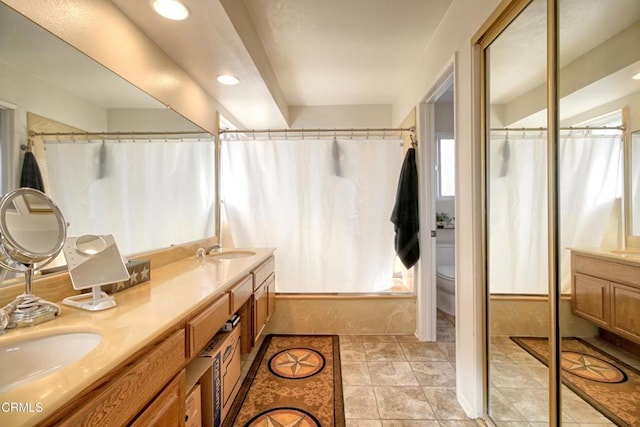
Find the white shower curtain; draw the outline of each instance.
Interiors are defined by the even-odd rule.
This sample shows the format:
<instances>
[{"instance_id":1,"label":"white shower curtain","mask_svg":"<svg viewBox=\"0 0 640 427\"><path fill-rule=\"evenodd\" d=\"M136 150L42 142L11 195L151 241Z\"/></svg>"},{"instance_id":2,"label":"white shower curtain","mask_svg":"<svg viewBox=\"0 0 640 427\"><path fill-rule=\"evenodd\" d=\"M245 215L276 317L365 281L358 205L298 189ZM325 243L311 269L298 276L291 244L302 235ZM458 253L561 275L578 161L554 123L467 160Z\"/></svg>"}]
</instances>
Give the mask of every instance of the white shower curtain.
<instances>
[{"instance_id":1,"label":"white shower curtain","mask_svg":"<svg viewBox=\"0 0 640 427\"><path fill-rule=\"evenodd\" d=\"M131 254L155 248L164 247L215 235L215 171L214 144L210 141L183 140L165 141L100 140L85 142L45 141L47 165L52 196L70 224L68 234L75 237L84 234L113 234L122 254Z\"/></svg>"},{"instance_id":2,"label":"white shower curtain","mask_svg":"<svg viewBox=\"0 0 640 427\"><path fill-rule=\"evenodd\" d=\"M348 293L377 292L391 287L394 262L393 225L390 221L402 158L401 140L397 139L361 140L330 140L306 139L300 140L227 140L222 142L221 178L226 212L236 246L276 247L278 263L277 291L285 293Z\"/></svg>"},{"instance_id":3,"label":"white shower curtain","mask_svg":"<svg viewBox=\"0 0 640 427\"><path fill-rule=\"evenodd\" d=\"M489 287L492 294L546 294L548 290L546 138L545 133L506 136L503 132L493 135L490 142L489 169L489 252ZM569 247L600 247L605 236L616 198L620 197L622 189L622 140L620 135L574 135L562 133L559 145L559 171L560 285L563 293L570 293L570 256Z\"/></svg>"}]
</instances>

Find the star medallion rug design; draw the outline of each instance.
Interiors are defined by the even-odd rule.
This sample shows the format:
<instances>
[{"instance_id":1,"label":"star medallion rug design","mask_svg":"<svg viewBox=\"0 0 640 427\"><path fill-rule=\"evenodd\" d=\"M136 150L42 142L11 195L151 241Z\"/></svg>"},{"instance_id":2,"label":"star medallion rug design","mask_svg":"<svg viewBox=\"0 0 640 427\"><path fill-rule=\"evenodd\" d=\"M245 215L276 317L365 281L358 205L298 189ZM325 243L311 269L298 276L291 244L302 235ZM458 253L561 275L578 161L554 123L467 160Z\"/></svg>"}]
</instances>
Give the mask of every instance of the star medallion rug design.
<instances>
[{"instance_id":1,"label":"star medallion rug design","mask_svg":"<svg viewBox=\"0 0 640 427\"><path fill-rule=\"evenodd\" d=\"M561 362L563 383L574 392L618 426L640 426L640 371L639 371L589 343L579 338L563 338L562 343ZM547 365L549 351L547 338L519 337L510 338L537 359Z\"/></svg>"},{"instance_id":2,"label":"star medallion rug design","mask_svg":"<svg viewBox=\"0 0 640 427\"><path fill-rule=\"evenodd\" d=\"M308 427L329 426L345 427L345 421L339 348L339 337L335 335L267 335L262 344L235 400L222 426Z\"/></svg>"}]
</instances>

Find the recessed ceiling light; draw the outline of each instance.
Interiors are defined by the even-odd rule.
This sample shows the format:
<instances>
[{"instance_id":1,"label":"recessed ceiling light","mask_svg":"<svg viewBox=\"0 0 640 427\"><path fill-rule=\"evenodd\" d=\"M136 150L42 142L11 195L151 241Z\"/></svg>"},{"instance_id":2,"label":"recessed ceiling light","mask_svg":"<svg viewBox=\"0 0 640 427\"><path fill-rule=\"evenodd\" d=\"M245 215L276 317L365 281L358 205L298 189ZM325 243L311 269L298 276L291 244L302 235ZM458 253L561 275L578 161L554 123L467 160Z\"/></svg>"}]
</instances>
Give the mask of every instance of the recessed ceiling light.
<instances>
[{"instance_id":1,"label":"recessed ceiling light","mask_svg":"<svg viewBox=\"0 0 640 427\"><path fill-rule=\"evenodd\" d=\"M186 19L189 15L189 10L184 4L177 0L151 0L151 4L153 8L157 13L166 18L173 20L182 20Z\"/></svg>"},{"instance_id":2,"label":"recessed ceiling light","mask_svg":"<svg viewBox=\"0 0 640 427\"><path fill-rule=\"evenodd\" d=\"M222 74L217 77L217 81L225 85L235 85L239 83L239 79L235 76L226 74Z\"/></svg>"},{"instance_id":3,"label":"recessed ceiling light","mask_svg":"<svg viewBox=\"0 0 640 427\"><path fill-rule=\"evenodd\" d=\"M635 74L632 78L636 80L640 80L640 73L636 73L638 74Z\"/></svg>"}]
</instances>

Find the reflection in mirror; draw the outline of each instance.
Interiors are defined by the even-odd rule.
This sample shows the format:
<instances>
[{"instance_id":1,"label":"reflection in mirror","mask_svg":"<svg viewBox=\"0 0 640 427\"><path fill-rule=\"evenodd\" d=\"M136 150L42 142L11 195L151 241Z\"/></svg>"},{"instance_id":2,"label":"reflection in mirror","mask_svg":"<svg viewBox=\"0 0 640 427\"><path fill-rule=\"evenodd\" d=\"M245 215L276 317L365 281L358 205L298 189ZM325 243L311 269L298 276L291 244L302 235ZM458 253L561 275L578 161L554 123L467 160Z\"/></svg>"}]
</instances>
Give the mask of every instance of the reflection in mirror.
<instances>
[{"instance_id":1,"label":"reflection in mirror","mask_svg":"<svg viewBox=\"0 0 640 427\"><path fill-rule=\"evenodd\" d=\"M546 117L543 104L535 111L528 110L531 93L546 85L546 0L533 0L485 50L490 116L486 127L491 129L485 155L487 170L487 257L488 351L487 366L489 390L488 415L498 426L514 422L548 422L548 375L545 366L523 348L520 338L533 337L544 346L548 336L547 222L546 159ZM518 404L520 399L527 402L527 410Z\"/></svg>"},{"instance_id":2,"label":"reflection in mirror","mask_svg":"<svg viewBox=\"0 0 640 427\"><path fill-rule=\"evenodd\" d=\"M634 131L631 135L630 159L628 163L630 165L629 186L629 205L630 234L633 236L640 236L640 131Z\"/></svg>"},{"instance_id":3,"label":"reflection in mirror","mask_svg":"<svg viewBox=\"0 0 640 427\"><path fill-rule=\"evenodd\" d=\"M633 165L625 158L624 134L621 128L637 128L640 117L640 85L632 77L640 71L640 52L638 45L640 30L640 2L636 0L605 2L598 0L559 0L559 49L558 112L562 129L571 128L560 132L558 143L559 202L557 215L560 232L557 250L560 256L560 286L566 302L571 302L571 307L560 311L559 324L562 334L559 356L563 368L560 374L565 386L561 394L564 422L593 423L600 425L636 425L640 419L637 403L619 385L610 386L620 380L621 363L638 364L640 359L628 359L620 350L624 339L618 339L622 326L634 322L638 297L621 288L630 282L619 274L631 266L619 264L625 255L617 255L625 245L625 211L622 201L630 182L625 177L624 165ZM577 376L587 371L580 370L581 363L599 371L599 377L576 383ZM606 255L585 256L588 252ZM633 224L633 217L626 222Z\"/></svg>"},{"instance_id":4,"label":"reflection in mirror","mask_svg":"<svg viewBox=\"0 0 640 427\"><path fill-rule=\"evenodd\" d=\"M55 318L60 311L58 306L35 296L33 292L33 272L53 260L62 249L66 236L66 223L57 205L43 193L37 190L26 188L22 188L6 194L0 200L0 248L3 254L1 266L6 269L25 273L25 291L0 311L0 329L30 326ZM33 205L40 206L34 213L28 206L27 200Z\"/></svg>"},{"instance_id":5,"label":"reflection in mirror","mask_svg":"<svg viewBox=\"0 0 640 427\"><path fill-rule=\"evenodd\" d=\"M198 127L5 5L0 2L0 105L13 105L12 118L17 137L2 144L3 188L16 188L15 177L22 161L20 145L31 146L43 176L45 190L65 213L72 235L113 234L125 256L215 235L215 164L213 138ZM40 208L29 201L28 205L34 212ZM50 266L64 261L62 256Z\"/></svg>"}]
</instances>

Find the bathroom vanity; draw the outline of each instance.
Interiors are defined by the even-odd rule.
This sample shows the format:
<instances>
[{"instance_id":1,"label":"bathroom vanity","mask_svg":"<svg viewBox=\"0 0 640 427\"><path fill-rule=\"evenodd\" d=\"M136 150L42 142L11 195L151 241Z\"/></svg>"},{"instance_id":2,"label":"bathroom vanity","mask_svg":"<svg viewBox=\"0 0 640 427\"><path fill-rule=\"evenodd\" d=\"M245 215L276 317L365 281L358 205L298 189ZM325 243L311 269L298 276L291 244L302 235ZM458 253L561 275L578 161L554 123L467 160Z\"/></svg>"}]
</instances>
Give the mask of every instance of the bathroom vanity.
<instances>
[{"instance_id":1,"label":"bathroom vanity","mask_svg":"<svg viewBox=\"0 0 640 427\"><path fill-rule=\"evenodd\" d=\"M571 249L572 278L572 312L576 315L591 321L603 329L640 345L640 252L626 251L611 251L596 249Z\"/></svg>"},{"instance_id":2,"label":"bathroom vanity","mask_svg":"<svg viewBox=\"0 0 640 427\"><path fill-rule=\"evenodd\" d=\"M29 404L42 410L1 413L0 420L1 425L84 425L93 426L116 425L185 425L186 397L191 388L207 381L210 370L194 371L195 360L233 313L240 313L241 352L248 352L257 341L274 309L275 260L272 249L255 249L251 256L198 260L192 256L155 269L151 280L117 294L118 307L96 313L66 307L59 318L36 327L10 331L0 339L0 345L27 340L33 337L73 332L87 331L101 335L102 339L95 349L81 359L44 377L0 395L0 401ZM231 401L240 384L239 378L221 390ZM212 411L205 411L203 404L202 425L212 425ZM237 359L231 368L239 375Z\"/></svg>"}]
</instances>

